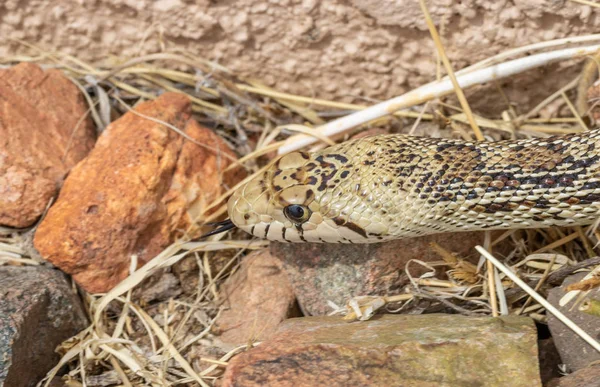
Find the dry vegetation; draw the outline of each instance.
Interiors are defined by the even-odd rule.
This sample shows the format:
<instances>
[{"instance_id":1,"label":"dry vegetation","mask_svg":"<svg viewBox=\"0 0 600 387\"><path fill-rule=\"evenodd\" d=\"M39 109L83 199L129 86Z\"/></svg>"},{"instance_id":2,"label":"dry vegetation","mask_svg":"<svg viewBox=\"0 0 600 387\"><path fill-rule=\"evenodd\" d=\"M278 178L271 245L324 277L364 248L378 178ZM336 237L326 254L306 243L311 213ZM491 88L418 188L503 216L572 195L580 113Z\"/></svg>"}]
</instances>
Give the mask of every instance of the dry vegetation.
<instances>
[{"instance_id":1,"label":"dry vegetation","mask_svg":"<svg viewBox=\"0 0 600 387\"><path fill-rule=\"evenodd\" d=\"M64 357L42 385L46 385L59 370L69 369L63 379L71 386L132 385L173 385L190 384L211 385L218 379L229 359L255 343L233 349L221 343L210 330L222 307L218 287L231 273L248 250L267 246L265 241L250 241L248 236L235 232L214 237L211 241L178 241L106 295L82 294L91 322L89 328L62 345L59 350ZM264 155L277 150L293 132L310 133L310 129L364 107L275 92L250 79L240 79L222 66L178 52L157 54L126 61L114 58L99 68L70 57L30 46L31 56L0 58L0 64L9 65L24 61L60 69L76 83L85 95L90 107L89 113L100 130L142 100L154 98L164 91L178 91L190 96L197 121L213 128L239 153L241 162L251 175L267 163ZM418 309L423 313L442 308L469 315L494 315L505 313L526 315L543 324L546 318L545 309L506 277L481 260L478 265L453 255L441 246L431 245L441 258L435 263L410 262L405 269L410 273L412 265L427 265L429 273L414 279L402 294L355 299L339 311L351 318L363 317L380 308L397 313ZM565 89L548 91L548 98L529 112L519 112L507 99L505 112L500 119L479 116L456 106L452 98L439 98L361 126L336 138L338 142L359 131L375 127L396 132L474 139L478 129L488 141L584 131L587 124L572 105L578 80L574 80ZM491 252L500 241L509 242L511 249L502 260L526 282L544 294L548 287L557 286L565 276L575 270L600 264L595 248L600 241L600 234L592 227L511 230L495 237L489 234L484 247ZM196 263L197 283L195 290L167 300L148 304L142 301L144 281L152 276L158 276L184 261ZM0 265L39 265L29 243L31 231L0 229ZM223 206L211 215L196 220L199 225L215 220L226 212Z\"/></svg>"}]
</instances>

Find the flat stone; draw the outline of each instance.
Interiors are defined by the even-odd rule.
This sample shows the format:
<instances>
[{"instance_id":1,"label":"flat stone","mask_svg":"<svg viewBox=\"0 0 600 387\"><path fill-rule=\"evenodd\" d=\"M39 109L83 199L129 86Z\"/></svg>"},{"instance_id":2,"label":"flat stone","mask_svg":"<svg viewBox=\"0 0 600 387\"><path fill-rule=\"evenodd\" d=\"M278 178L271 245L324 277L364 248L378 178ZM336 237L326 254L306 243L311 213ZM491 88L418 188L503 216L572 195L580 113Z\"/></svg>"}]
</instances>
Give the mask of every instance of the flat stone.
<instances>
[{"instance_id":1,"label":"flat stone","mask_svg":"<svg viewBox=\"0 0 600 387\"><path fill-rule=\"evenodd\" d=\"M258 250L245 257L239 270L228 279L218 293L223 297L222 304L224 308L216 323L216 329L220 334L220 338L224 343L238 344L246 344L249 340L260 341L267 339L273 335L277 327L284 319L300 315L297 309L293 291L286 274L282 269L280 261L271 255L268 250Z\"/></svg>"},{"instance_id":2,"label":"flat stone","mask_svg":"<svg viewBox=\"0 0 600 387\"><path fill-rule=\"evenodd\" d=\"M528 318L513 316L498 318L476 318L457 315L432 314L428 315L383 315L369 321L350 323L343 321L338 317L309 317L286 320L273 338L252 349L237 356L229 362L223 380L223 387L242 386L371 386L528 386L541 386L537 354L537 335L534 323Z\"/></svg>"},{"instance_id":3,"label":"flat stone","mask_svg":"<svg viewBox=\"0 0 600 387\"><path fill-rule=\"evenodd\" d=\"M228 187L232 186L244 176L238 172L222 173L236 159L234 154L216 134L191 119L191 103L187 97L178 93L165 93L155 100L142 103L135 108L136 113L128 112L107 128L88 157L73 169L66 180L57 201L51 208L36 232L34 244L44 258L68 273L87 291L92 293L108 291L128 276L132 256L137 255L138 266L142 266L185 232L189 235L201 230L188 230L201 212ZM183 138L179 133L157 121L144 118L151 117L183 130L202 146Z\"/></svg>"},{"instance_id":4,"label":"flat stone","mask_svg":"<svg viewBox=\"0 0 600 387\"><path fill-rule=\"evenodd\" d=\"M568 375L560 378L554 379L549 383L548 383L547 387L600 387L600 364L584 368L583 368Z\"/></svg>"},{"instance_id":5,"label":"flat stone","mask_svg":"<svg viewBox=\"0 0 600 387\"><path fill-rule=\"evenodd\" d=\"M484 233L460 233L442 234L398 240L374 244L299 244L271 243L271 253L281 259L285 270L288 274L301 308L305 315L325 315L333 311L327 302L331 301L342 307L351 297L367 295L389 295L408 284L409 280L404 270L408 261L415 259L426 262L443 260L430 246L430 242L435 242L445 249L463 258L477 258L474 246L484 244ZM426 269L419 265L415 264L410 266L410 272L415 278L424 273Z\"/></svg>"},{"instance_id":6,"label":"flat stone","mask_svg":"<svg viewBox=\"0 0 600 387\"><path fill-rule=\"evenodd\" d=\"M588 344L570 329L551 314L548 312L548 325L558 351L562 360L567 366L568 370L573 371L587 367L592 362L600 360L600 353ZM592 337L596 338L600 338L600 318L579 311L577 306L573 307L574 302L578 301L578 297L562 307L559 304L560 299L567 294L566 287L571 284L579 281L588 273L579 273L566 278L561 286L550 290L548 300L577 325ZM581 305L584 300L592 298L596 299L600 299L600 287L590 291L585 298L580 301L577 305Z\"/></svg>"},{"instance_id":7,"label":"flat stone","mask_svg":"<svg viewBox=\"0 0 600 387\"><path fill-rule=\"evenodd\" d=\"M86 316L75 290L70 285L62 272L44 267L10 267L0 267L0 386L10 387L15 386L35 386L57 362L60 358L55 349L59 344L83 330L88 324Z\"/></svg>"},{"instance_id":8,"label":"flat stone","mask_svg":"<svg viewBox=\"0 0 600 387\"><path fill-rule=\"evenodd\" d=\"M94 145L96 136L93 124L87 113L88 107L78 88L59 70L43 71L37 64L23 63L5 70L0 70L0 225L21 228L30 226L39 218L62 183L65 176L70 169L87 155Z\"/></svg>"}]
</instances>

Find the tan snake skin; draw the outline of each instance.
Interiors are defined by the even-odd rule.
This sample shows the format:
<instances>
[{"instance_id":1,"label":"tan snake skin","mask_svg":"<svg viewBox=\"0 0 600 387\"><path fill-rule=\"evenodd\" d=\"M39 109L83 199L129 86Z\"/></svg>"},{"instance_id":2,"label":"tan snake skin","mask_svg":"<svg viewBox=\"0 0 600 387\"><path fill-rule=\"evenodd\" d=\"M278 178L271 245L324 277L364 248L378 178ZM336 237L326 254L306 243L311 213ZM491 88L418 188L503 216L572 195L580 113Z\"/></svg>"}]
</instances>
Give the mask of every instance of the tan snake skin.
<instances>
[{"instance_id":1,"label":"tan snake skin","mask_svg":"<svg viewBox=\"0 0 600 387\"><path fill-rule=\"evenodd\" d=\"M600 214L600 129L577 134L539 139L493 142L474 142L393 135L376 136L349 141L315 153L293 152L277 160L264 173L236 191L227 204L231 221L238 227L258 237L278 241L299 242L366 243L452 231L484 230L579 225L592 224Z\"/></svg>"}]
</instances>

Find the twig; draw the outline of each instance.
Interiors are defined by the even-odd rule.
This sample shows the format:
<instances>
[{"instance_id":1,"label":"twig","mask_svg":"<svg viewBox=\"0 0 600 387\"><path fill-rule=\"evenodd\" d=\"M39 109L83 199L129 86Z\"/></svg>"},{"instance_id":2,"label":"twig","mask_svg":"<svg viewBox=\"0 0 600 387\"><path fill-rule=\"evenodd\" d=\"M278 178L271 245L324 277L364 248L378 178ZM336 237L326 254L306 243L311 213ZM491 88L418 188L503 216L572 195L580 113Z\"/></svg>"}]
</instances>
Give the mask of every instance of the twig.
<instances>
[{"instance_id":1,"label":"twig","mask_svg":"<svg viewBox=\"0 0 600 387\"><path fill-rule=\"evenodd\" d=\"M491 262L517 285L520 287L547 310L579 336L597 351L600 352L600 343L593 338L587 333L574 323L566 316L530 287L522 280L481 246L475 246L476 250Z\"/></svg>"},{"instance_id":2,"label":"twig","mask_svg":"<svg viewBox=\"0 0 600 387\"><path fill-rule=\"evenodd\" d=\"M447 95L455 90L450 79L443 80L430 83L405 94L372 106L366 109L332 121L315 129L325 136L331 137L343 133L348 130L393 113L398 110L417 105L432 99ZM459 75L457 81L460 87L464 88L517 74L535 68L559 61L577 58L594 53L600 49L600 44L591 46L565 49L542 53L502 63L482 69ZM289 138L279 150L279 154L283 154L300 149L317 141L314 137L303 135L297 135Z\"/></svg>"},{"instance_id":3,"label":"twig","mask_svg":"<svg viewBox=\"0 0 600 387\"><path fill-rule=\"evenodd\" d=\"M554 263L556 260L556 256L557 255L553 256L550 262L547 266L542 276L535 286L534 291L538 292L540 288L541 288L545 281L548 277L549 273L554 265ZM516 314L521 315L529 305L530 304L532 300L531 296L527 298L527 299L521 308Z\"/></svg>"},{"instance_id":4,"label":"twig","mask_svg":"<svg viewBox=\"0 0 600 387\"><path fill-rule=\"evenodd\" d=\"M579 237L579 235L576 231L562 238L543 247L533 252L532 254L535 254L540 253L546 251L552 250L569 242Z\"/></svg>"},{"instance_id":5,"label":"twig","mask_svg":"<svg viewBox=\"0 0 600 387\"><path fill-rule=\"evenodd\" d=\"M530 55L534 52L571 44L581 44L600 40L600 34L593 34L581 36L571 37L539 42L507 50L501 53L485 59L457 72L459 74L471 71L489 66L493 64L499 63L511 57L516 57L522 55Z\"/></svg>"},{"instance_id":6,"label":"twig","mask_svg":"<svg viewBox=\"0 0 600 387\"><path fill-rule=\"evenodd\" d=\"M562 284L563 280L577 270L586 268L592 266L600 265L600 257L594 257L578 263L574 265L564 267L556 271L549 275L546 282L551 285L557 286Z\"/></svg>"},{"instance_id":7,"label":"twig","mask_svg":"<svg viewBox=\"0 0 600 387\"><path fill-rule=\"evenodd\" d=\"M564 91L562 91L561 94L562 97L571 111L573 115L578 121L579 125L585 130L589 129L577 111L577 110Z\"/></svg>"},{"instance_id":8,"label":"twig","mask_svg":"<svg viewBox=\"0 0 600 387\"><path fill-rule=\"evenodd\" d=\"M587 295L590 290L586 289L581 289L573 288L574 283L566 287L567 292L558 302L560 306L564 306L571 302L574 298L580 296L583 292L583 295ZM600 274L600 266L598 266L592 270L585 275L578 283L579 284L595 277Z\"/></svg>"},{"instance_id":9,"label":"twig","mask_svg":"<svg viewBox=\"0 0 600 387\"><path fill-rule=\"evenodd\" d=\"M498 300L496 292L495 270L492 264L487 260L487 279L488 283L490 304L492 309L492 317L499 317L498 308ZM491 233L488 231L485 232L484 244L485 248L491 251Z\"/></svg>"},{"instance_id":10,"label":"twig","mask_svg":"<svg viewBox=\"0 0 600 387\"><path fill-rule=\"evenodd\" d=\"M492 313L493 317L498 317L499 313L498 312L497 298L496 293L494 275L494 269L492 264L488 260L487 267L487 272L490 303L492 308Z\"/></svg>"},{"instance_id":11,"label":"twig","mask_svg":"<svg viewBox=\"0 0 600 387\"><path fill-rule=\"evenodd\" d=\"M586 0L570 0L570 1L581 4L586 5L593 7L600 8L600 4L592 1Z\"/></svg>"},{"instance_id":12,"label":"twig","mask_svg":"<svg viewBox=\"0 0 600 387\"><path fill-rule=\"evenodd\" d=\"M443 63L447 73L452 83L453 87L458 99L477 140L482 141L484 137L474 118L467 100L462 89L458 83L450 62L446 54L439 35L424 0L419 0L419 2L431 35L437 49L439 56Z\"/></svg>"}]
</instances>

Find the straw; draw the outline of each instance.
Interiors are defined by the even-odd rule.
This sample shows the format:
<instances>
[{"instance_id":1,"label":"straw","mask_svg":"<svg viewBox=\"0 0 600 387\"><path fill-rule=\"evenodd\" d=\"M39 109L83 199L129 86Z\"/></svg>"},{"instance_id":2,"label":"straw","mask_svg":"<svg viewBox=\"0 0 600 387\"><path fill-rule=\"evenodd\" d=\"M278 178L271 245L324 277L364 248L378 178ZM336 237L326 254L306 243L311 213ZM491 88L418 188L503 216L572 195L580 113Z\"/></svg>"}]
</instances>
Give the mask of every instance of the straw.
<instances>
[{"instance_id":1,"label":"straw","mask_svg":"<svg viewBox=\"0 0 600 387\"><path fill-rule=\"evenodd\" d=\"M597 351L600 352L600 343L597 341L556 308L518 277L509 269L505 266L481 246L475 246L476 250L481 254L497 268L501 271L523 290L557 318L590 345Z\"/></svg>"}]
</instances>

